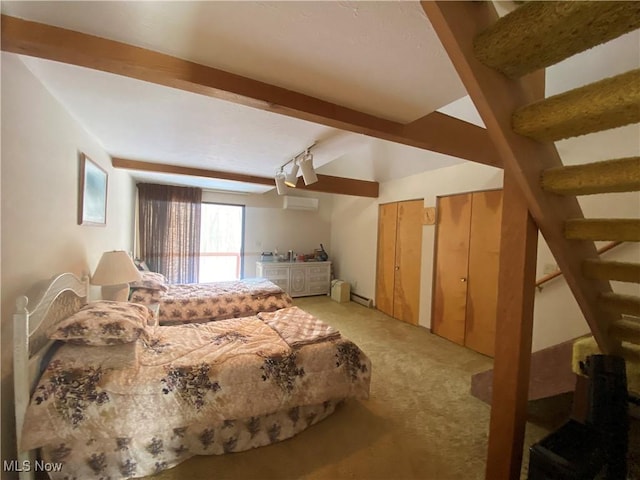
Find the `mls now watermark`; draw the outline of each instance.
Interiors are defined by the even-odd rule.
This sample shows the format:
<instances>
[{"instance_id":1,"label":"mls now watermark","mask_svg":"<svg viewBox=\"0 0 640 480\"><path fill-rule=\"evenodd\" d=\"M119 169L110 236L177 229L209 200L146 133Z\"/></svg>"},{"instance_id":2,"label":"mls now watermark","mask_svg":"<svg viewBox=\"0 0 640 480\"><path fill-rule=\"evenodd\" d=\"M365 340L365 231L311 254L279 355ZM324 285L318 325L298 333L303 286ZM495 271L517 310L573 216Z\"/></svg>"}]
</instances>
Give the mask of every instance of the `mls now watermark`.
<instances>
[{"instance_id":1,"label":"mls now watermark","mask_svg":"<svg viewBox=\"0 0 640 480\"><path fill-rule=\"evenodd\" d=\"M30 472L32 471L37 472L41 471L48 472L60 472L63 467L63 462L46 462L42 460L34 460L36 461L25 460L21 462L17 460L3 460L3 471L8 472Z\"/></svg>"}]
</instances>

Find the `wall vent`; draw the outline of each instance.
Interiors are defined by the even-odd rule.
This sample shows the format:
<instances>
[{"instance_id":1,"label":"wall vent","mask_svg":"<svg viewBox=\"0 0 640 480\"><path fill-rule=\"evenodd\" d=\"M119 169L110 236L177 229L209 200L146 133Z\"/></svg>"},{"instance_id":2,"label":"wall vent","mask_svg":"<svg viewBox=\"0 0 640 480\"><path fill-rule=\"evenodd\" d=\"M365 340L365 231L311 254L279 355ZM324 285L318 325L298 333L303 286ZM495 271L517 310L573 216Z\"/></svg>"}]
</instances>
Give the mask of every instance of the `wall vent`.
<instances>
[{"instance_id":1,"label":"wall vent","mask_svg":"<svg viewBox=\"0 0 640 480\"><path fill-rule=\"evenodd\" d=\"M317 211L319 204L319 199L310 197L288 196L284 196L283 208L286 209Z\"/></svg>"}]
</instances>

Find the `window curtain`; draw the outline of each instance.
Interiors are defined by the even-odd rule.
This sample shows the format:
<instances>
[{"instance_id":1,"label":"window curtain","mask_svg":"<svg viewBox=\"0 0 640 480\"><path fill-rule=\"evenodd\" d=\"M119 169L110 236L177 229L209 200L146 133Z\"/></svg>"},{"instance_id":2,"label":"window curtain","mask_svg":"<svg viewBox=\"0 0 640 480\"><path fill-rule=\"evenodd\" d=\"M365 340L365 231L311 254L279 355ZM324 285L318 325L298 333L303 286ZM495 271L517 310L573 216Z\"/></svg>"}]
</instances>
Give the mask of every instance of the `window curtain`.
<instances>
[{"instance_id":1,"label":"window curtain","mask_svg":"<svg viewBox=\"0 0 640 480\"><path fill-rule=\"evenodd\" d=\"M169 283L197 283L199 276L199 263L202 189L196 188L140 183L138 187L138 206L139 244L140 256L148 265L151 270L164 274Z\"/></svg>"}]
</instances>

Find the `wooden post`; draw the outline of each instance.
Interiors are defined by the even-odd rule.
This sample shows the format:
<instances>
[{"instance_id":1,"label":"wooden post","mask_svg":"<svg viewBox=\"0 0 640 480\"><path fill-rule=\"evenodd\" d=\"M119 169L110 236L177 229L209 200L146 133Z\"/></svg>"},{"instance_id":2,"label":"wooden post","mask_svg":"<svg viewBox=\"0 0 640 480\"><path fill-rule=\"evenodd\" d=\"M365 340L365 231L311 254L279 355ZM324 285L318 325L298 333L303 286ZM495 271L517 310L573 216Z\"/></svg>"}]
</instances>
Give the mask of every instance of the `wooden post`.
<instances>
[{"instance_id":1,"label":"wooden post","mask_svg":"<svg viewBox=\"0 0 640 480\"><path fill-rule=\"evenodd\" d=\"M509 171L505 169L499 281L493 383L493 390L488 451L485 478L493 480L519 479L522 459L523 440L526 421L533 323L538 229L528 210L527 203Z\"/></svg>"}]
</instances>

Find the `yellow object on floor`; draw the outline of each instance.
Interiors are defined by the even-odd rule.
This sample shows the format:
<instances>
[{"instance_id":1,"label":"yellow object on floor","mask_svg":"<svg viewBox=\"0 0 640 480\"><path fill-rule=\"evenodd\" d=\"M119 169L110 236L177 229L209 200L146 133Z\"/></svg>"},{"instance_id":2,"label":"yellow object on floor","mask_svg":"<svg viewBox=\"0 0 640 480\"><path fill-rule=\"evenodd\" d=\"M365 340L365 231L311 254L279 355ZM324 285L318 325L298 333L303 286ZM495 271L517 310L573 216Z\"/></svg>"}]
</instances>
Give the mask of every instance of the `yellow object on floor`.
<instances>
[{"instance_id":1,"label":"yellow object on floor","mask_svg":"<svg viewBox=\"0 0 640 480\"><path fill-rule=\"evenodd\" d=\"M350 301L350 284L341 280L333 280L331 286L331 296L332 300L342 303Z\"/></svg>"},{"instance_id":2,"label":"yellow object on floor","mask_svg":"<svg viewBox=\"0 0 640 480\"><path fill-rule=\"evenodd\" d=\"M640 394L640 345L637 345L624 342L623 345L626 351L632 354L631 356L624 355L626 365L627 387L628 391L636 394ZM573 371L577 374L581 374L579 363L580 361L584 362L589 355L597 354L601 353L593 336L589 336L576 340L573 345L572 366Z\"/></svg>"}]
</instances>

